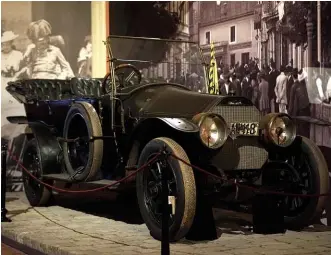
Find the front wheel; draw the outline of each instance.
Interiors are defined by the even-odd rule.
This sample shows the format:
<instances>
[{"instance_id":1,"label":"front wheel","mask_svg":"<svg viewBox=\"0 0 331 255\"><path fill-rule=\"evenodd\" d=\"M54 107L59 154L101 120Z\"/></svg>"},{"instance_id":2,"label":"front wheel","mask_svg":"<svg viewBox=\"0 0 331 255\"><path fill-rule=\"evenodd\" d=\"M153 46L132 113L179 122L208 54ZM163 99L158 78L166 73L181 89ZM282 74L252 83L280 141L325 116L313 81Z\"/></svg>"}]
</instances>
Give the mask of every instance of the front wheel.
<instances>
[{"instance_id":1,"label":"front wheel","mask_svg":"<svg viewBox=\"0 0 331 255\"><path fill-rule=\"evenodd\" d=\"M172 210L170 217L169 228L169 237L170 241L176 241L186 236L192 225L194 219L196 207L196 187L194 174L191 167L176 159L170 156L168 159L166 168L169 172L168 176L169 200ZM138 173L136 178L137 190L137 198L141 214L152 236L157 240L161 240L162 236L162 193L161 174L158 167L157 161L149 166L146 170ZM162 137L151 140L145 147L140 154L139 163L139 167L145 164L150 160L165 147L167 151L189 163L189 158L181 146L171 139Z\"/></svg>"},{"instance_id":2,"label":"front wheel","mask_svg":"<svg viewBox=\"0 0 331 255\"><path fill-rule=\"evenodd\" d=\"M286 193L301 194L326 194L329 190L329 179L328 166L322 153L318 147L312 141L305 137L300 137L299 147L290 155L286 155L285 163L289 166L289 171L281 171L281 175L288 183L286 190L285 188ZM323 196L318 197L300 196L302 197L289 196L285 196L284 200L285 210L285 216L284 220L287 228L294 230L299 230L313 223L316 218L320 216L324 208L327 197Z\"/></svg>"}]
</instances>

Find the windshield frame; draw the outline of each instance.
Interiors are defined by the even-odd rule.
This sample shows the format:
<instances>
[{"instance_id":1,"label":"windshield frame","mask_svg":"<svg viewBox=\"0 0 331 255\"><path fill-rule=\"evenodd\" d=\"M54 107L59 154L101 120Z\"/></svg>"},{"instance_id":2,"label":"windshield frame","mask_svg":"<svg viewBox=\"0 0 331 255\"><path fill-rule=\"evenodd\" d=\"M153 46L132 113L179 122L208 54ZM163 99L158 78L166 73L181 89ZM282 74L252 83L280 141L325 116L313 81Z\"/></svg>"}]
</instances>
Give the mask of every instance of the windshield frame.
<instances>
[{"instance_id":1,"label":"windshield frame","mask_svg":"<svg viewBox=\"0 0 331 255\"><path fill-rule=\"evenodd\" d=\"M106 46L108 54L109 69L111 74L111 90L113 95L115 96L117 95L117 91L115 79L115 73L116 63L117 61L138 62L153 63L152 61L144 60L122 59L117 59L112 50L112 38L123 39L139 40L156 41L174 43L186 43L189 45L194 45L197 47L198 55L199 58L202 66L203 72L203 78L205 82L205 86L207 90L209 81L207 75L207 73L208 65L202 52L202 50L200 46L197 42L179 39L164 39L160 38L142 37L127 36L113 35L109 35L104 43Z\"/></svg>"}]
</instances>

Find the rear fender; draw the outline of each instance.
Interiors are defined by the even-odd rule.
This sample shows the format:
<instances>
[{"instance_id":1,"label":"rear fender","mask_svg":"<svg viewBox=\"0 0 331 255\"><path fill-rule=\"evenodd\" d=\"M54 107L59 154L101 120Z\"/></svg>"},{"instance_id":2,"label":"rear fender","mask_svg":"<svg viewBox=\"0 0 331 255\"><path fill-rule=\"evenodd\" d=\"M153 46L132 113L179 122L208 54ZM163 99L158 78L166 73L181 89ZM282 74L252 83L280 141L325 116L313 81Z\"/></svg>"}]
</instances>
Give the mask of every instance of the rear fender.
<instances>
[{"instance_id":1,"label":"rear fender","mask_svg":"<svg viewBox=\"0 0 331 255\"><path fill-rule=\"evenodd\" d=\"M29 122L29 126L35 138L40 151L41 170L43 174L49 174L60 173L61 171L62 153L62 149L59 142L56 137L52 133L49 127L44 124L36 122Z\"/></svg>"}]
</instances>

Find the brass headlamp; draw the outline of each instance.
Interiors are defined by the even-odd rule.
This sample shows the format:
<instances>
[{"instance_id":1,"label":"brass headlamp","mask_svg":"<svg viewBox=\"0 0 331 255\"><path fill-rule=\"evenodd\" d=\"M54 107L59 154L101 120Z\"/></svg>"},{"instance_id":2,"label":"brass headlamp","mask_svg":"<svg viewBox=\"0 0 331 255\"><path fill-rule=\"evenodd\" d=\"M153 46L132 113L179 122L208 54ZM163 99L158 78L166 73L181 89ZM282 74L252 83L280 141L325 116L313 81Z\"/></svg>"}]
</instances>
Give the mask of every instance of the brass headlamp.
<instances>
[{"instance_id":1,"label":"brass headlamp","mask_svg":"<svg viewBox=\"0 0 331 255\"><path fill-rule=\"evenodd\" d=\"M263 117L260 123L260 127L262 128L262 133L265 140L274 144L280 147L287 147L291 145L295 139L297 134L296 131L296 126L291 117L284 113L272 113Z\"/></svg>"},{"instance_id":2,"label":"brass headlamp","mask_svg":"<svg viewBox=\"0 0 331 255\"><path fill-rule=\"evenodd\" d=\"M200 138L203 144L209 148L213 149L217 149L221 147L225 142L226 141L229 134L229 130L225 121L223 118L215 114L211 113L202 113L195 116L194 115L193 122L195 123L199 126L200 130L199 132Z\"/></svg>"}]
</instances>

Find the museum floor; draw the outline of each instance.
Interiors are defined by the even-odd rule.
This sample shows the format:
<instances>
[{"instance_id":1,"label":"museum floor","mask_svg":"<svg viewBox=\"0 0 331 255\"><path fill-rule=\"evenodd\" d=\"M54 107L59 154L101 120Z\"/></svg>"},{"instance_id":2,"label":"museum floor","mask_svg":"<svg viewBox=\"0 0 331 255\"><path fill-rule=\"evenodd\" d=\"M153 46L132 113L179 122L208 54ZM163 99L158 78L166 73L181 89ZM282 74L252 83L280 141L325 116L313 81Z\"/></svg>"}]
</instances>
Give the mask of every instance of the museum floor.
<instances>
[{"instance_id":1,"label":"museum floor","mask_svg":"<svg viewBox=\"0 0 331 255\"><path fill-rule=\"evenodd\" d=\"M151 238L146 227L141 221L137 208L133 205L120 199L112 199L104 200L85 197L77 198L76 202L65 197L58 200L57 205L46 208L31 208L28 204L23 193L8 193L6 206L9 212L8 216L12 219L11 223L1 223L2 235L13 240L48 254L75 254L79 255L92 254L132 255L137 254L160 254L160 243ZM286 254L312 254L316 255L323 254L331 254L331 228L320 225L308 228L302 232L296 232L288 231L284 234L266 235L253 234L245 225L249 225L250 216L246 214L240 214L222 210L215 210L214 214L220 236L216 241L199 242L184 241L171 245L171 254L255 254L275 254L279 255Z\"/></svg>"}]
</instances>

